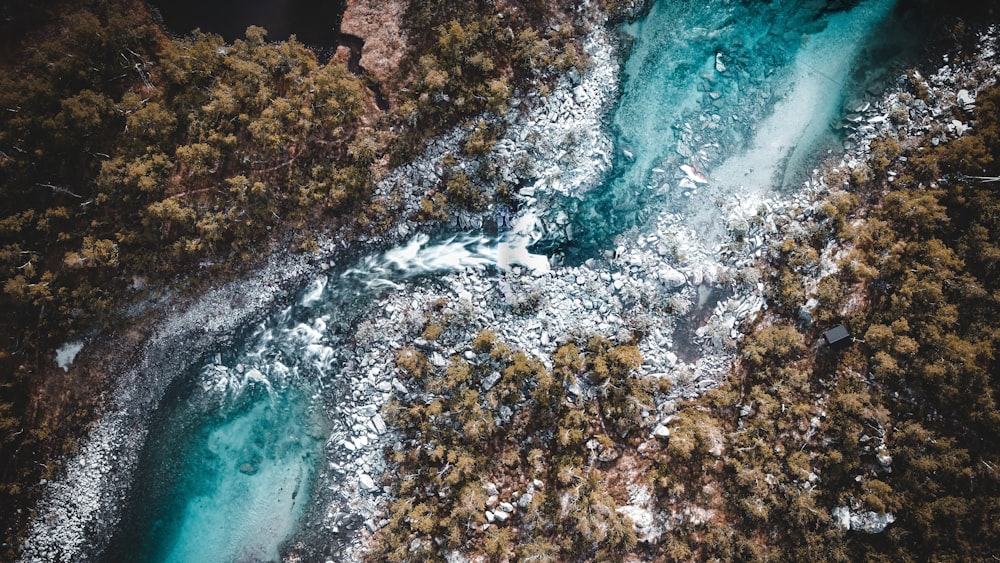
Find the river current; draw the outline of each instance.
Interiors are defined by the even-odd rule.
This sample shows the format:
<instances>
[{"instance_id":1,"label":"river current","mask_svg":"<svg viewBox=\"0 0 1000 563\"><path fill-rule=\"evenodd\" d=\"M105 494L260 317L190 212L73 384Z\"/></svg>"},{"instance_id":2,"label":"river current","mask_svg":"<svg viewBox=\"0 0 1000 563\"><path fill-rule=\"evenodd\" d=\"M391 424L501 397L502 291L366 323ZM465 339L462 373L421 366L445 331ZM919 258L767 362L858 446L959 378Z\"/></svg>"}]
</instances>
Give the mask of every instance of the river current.
<instances>
[{"instance_id":1,"label":"river current","mask_svg":"<svg viewBox=\"0 0 1000 563\"><path fill-rule=\"evenodd\" d=\"M279 560L286 548L323 537L337 546L306 549L333 558L361 525L346 501L333 511L342 489L378 490L379 462L360 474L344 470L357 456L379 457L378 441L386 432L377 403L395 391L385 378L369 373L375 394L356 388L359 379L344 376L345 370L364 374L383 367L363 359L369 342L390 350L402 344L393 333L380 333L377 319L411 317L404 309L410 294L439 282L441 277L463 271L467 278L447 278L448 292L468 294L455 279L495 280L511 265L506 257L513 251L520 266L535 270L534 283L542 284L561 270L601 256L623 234L653 236L666 217L691 231L698 244L711 249L728 235L716 202L721 198L795 192L827 150L840 150L839 119L885 83L913 51L904 28L909 22L892 0L867 0L848 10L825 10L826 2L657 1L644 19L620 29L628 55L622 64L620 96L607 121L617 151L602 183L585 192L555 198L569 225L530 238L530 250L509 247L513 239L462 232L432 239L420 234L399 247L316 272L316 277L290 302L257 326L245 327L233 344L203 359L201 367L170 385L151 423L117 527L103 561L223 562ZM303 529L325 527L327 534L311 534ZM531 217L530 201L521 216Z\"/></svg>"}]
</instances>

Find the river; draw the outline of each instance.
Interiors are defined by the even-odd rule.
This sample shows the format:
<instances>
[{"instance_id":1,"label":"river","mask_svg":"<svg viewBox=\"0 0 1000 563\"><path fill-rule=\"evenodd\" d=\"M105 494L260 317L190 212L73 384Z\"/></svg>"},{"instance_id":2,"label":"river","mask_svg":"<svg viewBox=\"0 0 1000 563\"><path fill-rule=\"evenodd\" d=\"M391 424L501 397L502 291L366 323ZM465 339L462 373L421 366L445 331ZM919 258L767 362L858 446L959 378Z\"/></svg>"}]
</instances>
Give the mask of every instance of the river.
<instances>
[{"instance_id":1,"label":"river","mask_svg":"<svg viewBox=\"0 0 1000 563\"><path fill-rule=\"evenodd\" d=\"M712 308L721 297L720 282L708 273L720 263L719 245L730 237L722 201L749 202L796 193L822 155L842 147L836 123L893 75L914 51L903 28L909 23L891 0L868 0L847 11L823 11L824 2L658 1L644 19L620 29L629 56L622 62L620 95L607 121L615 152L601 182L580 192L526 200L519 216L523 224L546 226L524 240L463 232L432 239L420 234L397 248L317 271L312 282L261 324L242 328L232 343L200 360L197 368L170 384L156 410L132 472L133 486L117 508L120 521L100 561L276 561L286 550L339 560L369 516L384 465L380 453L388 434L378 410L403 385L392 377L394 350L420 331L427 310L441 301L453 317L466 319L468 339L476 328L495 325L500 333L524 334L530 351L546 360L555 342L573 332L603 332L614 338L641 314L664 332L643 347L648 372L674 379L681 364L721 378L731 352L683 346L676 311L627 295L622 287L649 287L654 296L689 302L688 308ZM524 292L538 296L538 303L514 313ZM677 233L683 233L688 257L677 257Z\"/></svg>"}]
</instances>

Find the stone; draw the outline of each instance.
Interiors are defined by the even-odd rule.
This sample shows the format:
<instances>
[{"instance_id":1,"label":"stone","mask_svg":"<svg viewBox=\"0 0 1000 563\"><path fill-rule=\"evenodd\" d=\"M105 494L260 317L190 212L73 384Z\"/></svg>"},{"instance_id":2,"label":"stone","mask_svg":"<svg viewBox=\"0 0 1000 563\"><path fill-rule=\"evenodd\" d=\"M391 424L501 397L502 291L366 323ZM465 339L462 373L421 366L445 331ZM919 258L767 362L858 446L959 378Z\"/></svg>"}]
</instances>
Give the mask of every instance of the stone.
<instances>
[{"instance_id":1,"label":"stone","mask_svg":"<svg viewBox=\"0 0 1000 563\"><path fill-rule=\"evenodd\" d=\"M960 89L956 95L956 103L964 109L967 110L972 110L975 106L975 99L967 89Z\"/></svg>"},{"instance_id":2,"label":"stone","mask_svg":"<svg viewBox=\"0 0 1000 563\"><path fill-rule=\"evenodd\" d=\"M852 513L850 519L851 530L871 534L881 533L887 526L895 521L894 515L890 513L883 513L881 514L871 511L860 512Z\"/></svg>"},{"instance_id":3,"label":"stone","mask_svg":"<svg viewBox=\"0 0 1000 563\"><path fill-rule=\"evenodd\" d=\"M505 423L509 422L513 414L513 410L507 405L501 405L498 411L499 420Z\"/></svg>"},{"instance_id":4,"label":"stone","mask_svg":"<svg viewBox=\"0 0 1000 563\"><path fill-rule=\"evenodd\" d=\"M484 391L488 391L493 388L500 379L501 375L499 371L492 372L482 380L482 387Z\"/></svg>"},{"instance_id":5,"label":"stone","mask_svg":"<svg viewBox=\"0 0 1000 563\"><path fill-rule=\"evenodd\" d=\"M386 432L387 428L385 423L383 419L380 414L376 413L371 419L377 433L381 434Z\"/></svg>"},{"instance_id":6,"label":"stone","mask_svg":"<svg viewBox=\"0 0 1000 563\"><path fill-rule=\"evenodd\" d=\"M664 358L668 367L673 367L677 364L678 358L674 352L669 351L664 354Z\"/></svg>"},{"instance_id":7,"label":"stone","mask_svg":"<svg viewBox=\"0 0 1000 563\"><path fill-rule=\"evenodd\" d=\"M681 287L687 283L687 278L684 274L677 270L668 266L664 266L659 272L660 281L666 286L671 289L675 289Z\"/></svg>"},{"instance_id":8,"label":"stone","mask_svg":"<svg viewBox=\"0 0 1000 563\"><path fill-rule=\"evenodd\" d=\"M696 184L708 184L709 182L699 167L685 164L680 166L680 170L684 173L687 179Z\"/></svg>"},{"instance_id":9,"label":"stone","mask_svg":"<svg viewBox=\"0 0 1000 563\"><path fill-rule=\"evenodd\" d=\"M83 349L84 345L82 341L64 343L56 352L56 361L58 366L66 372L68 372L70 366L79 352Z\"/></svg>"},{"instance_id":10,"label":"stone","mask_svg":"<svg viewBox=\"0 0 1000 563\"><path fill-rule=\"evenodd\" d=\"M726 71L726 67L723 61L723 56L721 52L716 54L715 59L715 68L718 73L723 73Z\"/></svg>"},{"instance_id":11,"label":"stone","mask_svg":"<svg viewBox=\"0 0 1000 563\"><path fill-rule=\"evenodd\" d=\"M578 85L581 83L582 78L579 72L575 67L571 67L567 72L567 76L573 85ZM575 97L578 99L587 97L585 95L586 90L583 88L578 86L574 91Z\"/></svg>"},{"instance_id":12,"label":"stone","mask_svg":"<svg viewBox=\"0 0 1000 563\"><path fill-rule=\"evenodd\" d=\"M887 473L891 473L893 460L892 456L889 454L888 449L884 443L881 443L876 449L876 459L883 471Z\"/></svg>"},{"instance_id":13,"label":"stone","mask_svg":"<svg viewBox=\"0 0 1000 563\"><path fill-rule=\"evenodd\" d=\"M373 492L379 489L378 488L374 481L372 477L365 473L363 473L359 476L358 483L362 490L369 492Z\"/></svg>"},{"instance_id":14,"label":"stone","mask_svg":"<svg viewBox=\"0 0 1000 563\"><path fill-rule=\"evenodd\" d=\"M840 506L835 508L831 511L831 515L837 528L846 531L859 531L865 533L872 534L881 533L887 526L895 521L895 516L891 513L877 513L873 511L854 511L846 506Z\"/></svg>"},{"instance_id":15,"label":"stone","mask_svg":"<svg viewBox=\"0 0 1000 563\"><path fill-rule=\"evenodd\" d=\"M883 470L887 473L891 473L893 460L892 456L886 453L884 453L877 456L876 458L879 464Z\"/></svg>"},{"instance_id":16,"label":"stone","mask_svg":"<svg viewBox=\"0 0 1000 563\"><path fill-rule=\"evenodd\" d=\"M342 18L340 32L359 37L364 41L361 51L360 65L380 83L386 83L396 74L400 63L408 48L403 22L405 11L409 4L398 0L347 0L345 10Z\"/></svg>"}]
</instances>

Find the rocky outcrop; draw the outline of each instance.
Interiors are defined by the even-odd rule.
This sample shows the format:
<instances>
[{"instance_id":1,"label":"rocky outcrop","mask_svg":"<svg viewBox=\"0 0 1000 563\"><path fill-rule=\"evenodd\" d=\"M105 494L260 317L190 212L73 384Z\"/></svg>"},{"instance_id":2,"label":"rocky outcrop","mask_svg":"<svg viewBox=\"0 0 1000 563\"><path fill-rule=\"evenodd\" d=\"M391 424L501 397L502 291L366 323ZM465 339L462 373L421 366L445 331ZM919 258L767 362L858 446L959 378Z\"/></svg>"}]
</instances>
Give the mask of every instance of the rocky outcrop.
<instances>
[{"instance_id":1,"label":"rocky outcrop","mask_svg":"<svg viewBox=\"0 0 1000 563\"><path fill-rule=\"evenodd\" d=\"M831 513L836 527L844 531L858 531L870 534L875 534L880 533L885 530L888 525L894 522L896 517L891 513L878 513L871 511L855 511L846 506L838 506Z\"/></svg>"},{"instance_id":2,"label":"rocky outcrop","mask_svg":"<svg viewBox=\"0 0 1000 563\"><path fill-rule=\"evenodd\" d=\"M341 24L340 32L361 38L364 42L361 53L360 66L368 72L380 83L389 82L395 74L407 49L406 34L401 27L406 5L402 0L348 0Z\"/></svg>"}]
</instances>

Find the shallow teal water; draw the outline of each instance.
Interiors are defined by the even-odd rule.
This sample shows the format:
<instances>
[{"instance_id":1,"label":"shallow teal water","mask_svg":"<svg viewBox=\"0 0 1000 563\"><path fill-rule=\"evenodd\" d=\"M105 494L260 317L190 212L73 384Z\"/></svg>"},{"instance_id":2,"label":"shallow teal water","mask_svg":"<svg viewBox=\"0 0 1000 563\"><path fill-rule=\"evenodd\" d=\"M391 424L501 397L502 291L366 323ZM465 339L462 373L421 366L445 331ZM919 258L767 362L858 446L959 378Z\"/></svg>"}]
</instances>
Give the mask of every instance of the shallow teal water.
<instances>
[{"instance_id":1,"label":"shallow teal water","mask_svg":"<svg viewBox=\"0 0 1000 563\"><path fill-rule=\"evenodd\" d=\"M251 384L236 397L218 398L206 396L203 389L187 380L171 392L174 403L165 407L150 431L129 508L124 516L124 524L108 554L107 561L159 561L177 563L240 561L278 561L280 543L290 535L309 501L314 470L322 458L323 425L309 399L296 389L270 391L260 384Z\"/></svg>"},{"instance_id":2,"label":"shallow teal water","mask_svg":"<svg viewBox=\"0 0 1000 563\"><path fill-rule=\"evenodd\" d=\"M560 232L552 233L533 248L538 252L564 255L566 264L577 264L608 247L616 235L647 221L661 211L697 216L716 198L745 190L794 190L826 149L839 146L840 133L833 127L849 102L864 98L866 89L885 86L879 71L912 60L914 25L892 0L866 0L848 12L823 12L821 2L777 0L770 2L657 2L645 19L621 29L631 51L623 66L622 93L610 119L618 154L604 186L580 198L572 197L563 202L573 220L569 240Z\"/></svg>"}]
</instances>

